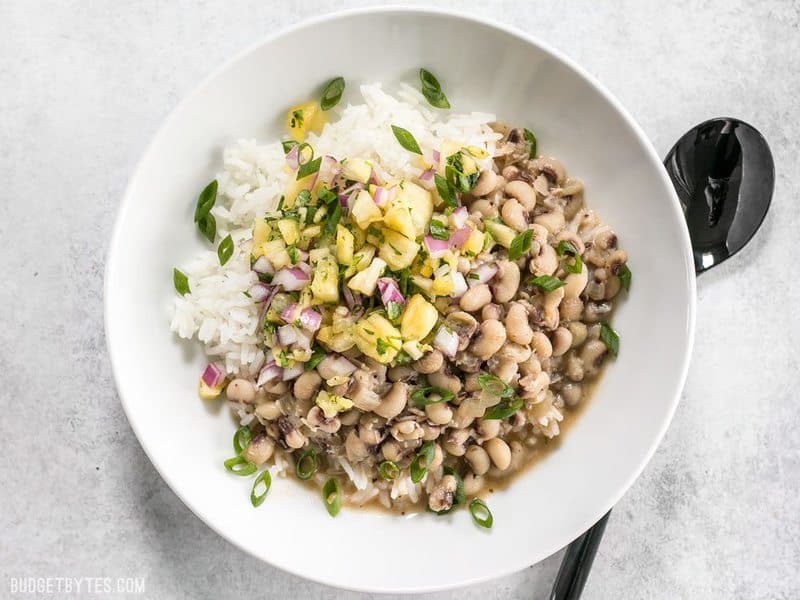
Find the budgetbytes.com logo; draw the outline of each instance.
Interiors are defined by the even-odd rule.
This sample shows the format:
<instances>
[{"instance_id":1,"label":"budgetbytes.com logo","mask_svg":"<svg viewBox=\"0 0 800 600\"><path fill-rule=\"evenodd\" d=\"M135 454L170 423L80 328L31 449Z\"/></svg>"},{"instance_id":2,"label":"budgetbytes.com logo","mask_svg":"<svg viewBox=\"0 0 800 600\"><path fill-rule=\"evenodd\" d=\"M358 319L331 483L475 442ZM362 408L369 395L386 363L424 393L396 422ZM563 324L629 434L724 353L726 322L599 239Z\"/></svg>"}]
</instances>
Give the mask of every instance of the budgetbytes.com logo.
<instances>
[{"instance_id":1,"label":"budgetbytes.com logo","mask_svg":"<svg viewBox=\"0 0 800 600\"><path fill-rule=\"evenodd\" d=\"M144 577L9 577L6 586L9 593L15 595L29 595L37 597L50 595L58 598L70 595L94 595L98 596L124 594L129 595L144 594L146 590L146 581Z\"/></svg>"}]
</instances>

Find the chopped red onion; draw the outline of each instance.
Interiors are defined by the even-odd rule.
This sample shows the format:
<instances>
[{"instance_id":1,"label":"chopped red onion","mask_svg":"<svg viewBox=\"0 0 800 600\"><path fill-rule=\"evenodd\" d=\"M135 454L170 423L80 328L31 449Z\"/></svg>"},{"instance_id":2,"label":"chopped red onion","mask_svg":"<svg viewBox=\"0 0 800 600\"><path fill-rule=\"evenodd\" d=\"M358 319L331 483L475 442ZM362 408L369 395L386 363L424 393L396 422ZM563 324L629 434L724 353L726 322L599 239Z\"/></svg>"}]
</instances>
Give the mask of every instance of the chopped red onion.
<instances>
[{"instance_id":1,"label":"chopped red onion","mask_svg":"<svg viewBox=\"0 0 800 600\"><path fill-rule=\"evenodd\" d=\"M344 195L349 195L353 192L356 192L364 189L364 184L360 182L356 182L347 188L340 193Z\"/></svg>"},{"instance_id":2,"label":"chopped red onion","mask_svg":"<svg viewBox=\"0 0 800 600\"><path fill-rule=\"evenodd\" d=\"M271 262L267 258L266 256L260 256L254 263L251 269L257 273L264 274L274 274L275 270Z\"/></svg>"},{"instance_id":3,"label":"chopped red onion","mask_svg":"<svg viewBox=\"0 0 800 600\"><path fill-rule=\"evenodd\" d=\"M448 241L450 248L460 248L469 238L471 234L471 229L465 226L452 233Z\"/></svg>"},{"instance_id":4,"label":"chopped red onion","mask_svg":"<svg viewBox=\"0 0 800 600\"><path fill-rule=\"evenodd\" d=\"M253 301L257 303L262 302L271 296L272 292L272 286L266 284L259 281L249 288L248 292Z\"/></svg>"},{"instance_id":5,"label":"chopped red onion","mask_svg":"<svg viewBox=\"0 0 800 600\"><path fill-rule=\"evenodd\" d=\"M446 240L438 240L427 234L424 239L429 255L433 258L441 258L449 248L449 242Z\"/></svg>"},{"instance_id":6,"label":"chopped red onion","mask_svg":"<svg viewBox=\"0 0 800 600\"><path fill-rule=\"evenodd\" d=\"M457 229L463 228L465 226L468 219L468 211L466 207L462 206L456 208L450 216L451 221L454 227Z\"/></svg>"},{"instance_id":7,"label":"chopped red onion","mask_svg":"<svg viewBox=\"0 0 800 600\"><path fill-rule=\"evenodd\" d=\"M342 290L345 301L348 308L352 310L356 306L361 304L362 300L360 294L353 292L346 284L342 285Z\"/></svg>"},{"instance_id":8,"label":"chopped red onion","mask_svg":"<svg viewBox=\"0 0 800 600\"><path fill-rule=\"evenodd\" d=\"M312 333L317 331L320 328L322 320L322 314L311 308L305 308L301 313L299 319L304 329Z\"/></svg>"},{"instance_id":9,"label":"chopped red onion","mask_svg":"<svg viewBox=\"0 0 800 600\"><path fill-rule=\"evenodd\" d=\"M300 310L299 309L299 304L293 303L284 308L280 315L284 322L289 324L293 324L299 317Z\"/></svg>"},{"instance_id":10,"label":"chopped red onion","mask_svg":"<svg viewBox=\"0 0 800 600\"><path fill-rule=\"evenodd\" d=\"M385 184L384 179L378 174L373 167L369 181L369 183L374 185L381 186Z\"/></svg>"},{"instance_id":11,"label":"chopped red onion","mask_svg":"<svg viewBox=\"0 0 800 600\"><path fill-rule=\"evenodd\" d=\"M282 377L282 381L289 381L295 379L301 375L304 371L304 364L299 362L292 367L287 367L283 369Z\"/></svg>"},{"instance_id":12,"label":"chopped red onion","mask_svg":"<svg viewBox=\"0 0 800 600\"><path fill-rule=\"evenodd\" d=\"M297 170L299 167L299 144L295 144L292 148L286 155L285 159L288 166L293 170Z\"/></svg>"},{"instance_id":13,"label":"chopped red onion","mask_svg":"<svg viewBox=\"0 0 800 600\"><path fill-rule=\"evenodd\" d=\"M339 196L338 196L341 207L344 208L348 206L348 196L344 194L339 194Z\"/></svg>"},{"instance_id":14,"label":"chopped red onion","mask_svg":"<svg viewBox=\"0 0 800 600\"><path fill-rule=\"evenodd\" d=\"M468 288L467 283L464 277L460 272L455 271L451 273L451 277L453 282L453 290L450 295L455 298L459 298L461 296L466 292Z\"/></svg>"},{"instance_id":15,"label":"chopped red onion","mask_svg":"<svg viewBox=\"0 0 800 600\"><path fill-rule=\"evenodd\" d=\"M294 325L288 324L282 326L277 329L278 338L280 345L287 347L294 343L298 340L298 330Z\"/></svg>"},{"instance_id":16,"label":"chopped red onion","mask_svg":"<svg viewBox=\"0 0 800 600\"><path fill-rule=\"evenodd\" d=\"M454 357L458 350L459 339L457 334L453 331L445 326L441 326L433 340L433 346L438 349L444 354L449 357Z\"/></svg>"},{"instance_id":17,"label":"chopped red onion","mask_svg":"<svg viewBox=\"0 0 800 600\"><path fill-rule=\"evenodd\" d=\"M278 271L273 278L272 285L281 286L287 291L297 291L302 289L309 283L310 279L309 275L299 265L289 268L285 268Z\"/></svg>"},{"instance_id":18,"label":"chopped red onion","mask_svg":"<svg viewBox=\"0 0 800 600\"><path fill-rule=\"evenodd\" d=\"M387 205L389 201L389 190L383 187L376 187L373 196L373 200L378 207L383 207Z\"/></svg>"},{"instance_id":19,"label":"chopped red onion","mask_svg":"<svg viewBox=\"0 0 800 600\"><path fill-rule=\"evenodd\" d=\"M382 277L377 280L377 285L379 289L382 301L384 306L388 306L389 302L404 304L405 300L400 291L397 281L390 277Z\"/></svg>"},{"instance_id":20,"label":"chopped red onion","mask_svg":"<svg viewBox=\"0 0 800 600\"><path fill-rule=\"evenodd\" d=\"M430 191L435 188L434 172L432 169L428 169L421 174L418 179L421 186L427 190Z\"/></svg>"},{"instance_id":21,"label":"chopped red onion","mask_svg":"<svg viewBox=\"0 0 800 600\"><path fill-rule=\"evenodd\" d=\"M282 369L273 362L271 362L263 367L260 372L255 386L259 387L277 380L282 377Z\"/></svg>"},{"instance_id":22,"label":"chopped red onion","mask_svg":"<svg viewBox=\"0 0 800 600\"><path fill-rule=\"evenodd\" d=\"M318 172L318 179L325 182L331 182L340 171L340 163L332 156L326 155L322 158Z\"/></svg>"},{"instance_id":23,"label":"chopped red onion","mask_svg":"<svg viewBox=\"0 0 800 600\"><path fill-rule=\"evenodd\" d=\"M225 375L223 371L214 363L209 363L204 370L201 376L203 382L209 387L216 387L224 381Z\"/></svg>"},{"instance_id":24,"label":"chopped red onion","mask_svg":"<svg viewBox=\"0 0 800 600\"><path fill-rule=\"evenodd\" d=\"M311 344L311 333L308 333L302 330L298 330L297 335L297 340L295 343L295 347L301 350L310 350Z\"/></svg>"},{"instance_id":25,"label":"chopped red onion","mask_svg":"<svg viewBox=\"0 0 800 600\"><path fill-rule=\"evenodd\" d=\"M441 158L440 152L439 151L434 149L432 152L433 162L434 165L437 166L439 165Z\"/></svg>"},{"instance_id":26,"label":"chopped red onion","mask_svg":"<svg viewBox=\"0 0 800 600\"><path fill-rule=\"evenodd\" d=\"M258 328L260 329L265 315L271 303L278 291L278 287L274 285L270 285L270 291L269 296L262 301L261 307L258 318Z\"/></svg>"},{"instance_id":27,"label":"chopped red onion","mask_svg":"<svg viewBox=\"0 0 800 600\"><path fill-rule=\"evenodd\" d=\"M473 287L482 284L487 283L494 277L498 270L496 266L487 264L481 264L473 273L477 274L477 278L471 276L468 280L469 287Z\"/></svg>"},{"instance_id":28,"label":"chopped red onion","mask_svg":"<svg viewBox=\"0 0 800 600\"><path fill-rule=\"evenodd\" d=\"M325 363L321 372L327 371L333 374L333 376L348 375L352 373L356 370L356 366L346 358L340 355L329 355L321 362Z\"/></svg>"},{"instance_id":29,"label":"chopped red onion","mask_svg":"<svg viewBox=\"0 0 800 600\"><path fill-rule=\"evenodd\" d=\"M305 274L310 276L310 275L312 271L311 267L306 263L304 262L299 262L295 267L301 270Z\"/></svg>"}]
</instances>

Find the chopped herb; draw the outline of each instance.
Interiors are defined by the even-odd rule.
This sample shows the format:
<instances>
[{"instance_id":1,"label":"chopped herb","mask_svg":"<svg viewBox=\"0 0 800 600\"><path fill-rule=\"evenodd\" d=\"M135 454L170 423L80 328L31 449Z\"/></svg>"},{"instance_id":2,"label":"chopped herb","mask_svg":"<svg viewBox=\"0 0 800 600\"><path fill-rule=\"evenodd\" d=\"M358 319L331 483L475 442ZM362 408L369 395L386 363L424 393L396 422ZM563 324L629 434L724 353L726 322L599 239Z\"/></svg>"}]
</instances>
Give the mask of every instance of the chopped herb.
<instances>
[{"instance_id":1,"label":"chopped herb","mask_svg":"<svg viewBox=\"0 0 800 600\"><path fill-rule=\"evenodd\" d=\"M314 349L310 358L305 364L305 370L308 371L313 370L326 356L326 352L321 349L317 348Z\"/></svg>"},{"instance_id":2,"label":"chopped herb","mask_svg":"<svg viewBox=\"0 0 800 600\"><path fill-rule=\"evenodd\" d=\"M283 368L289 367L288 366L288 362L289 364L288 358L283 350L279 353L279 354L277 358L278 364Z\"/></svg>"},{"instance_id":3,"label":"chopped herb","mask_svg":"<svg viewBox=\"0 0 800 600\"><path fill-rule=\"evenodd\" d=\"M396 479L400 474L400 470L397 464L389 460L385 460L380 463L379 469L379 473L384 480L391 481Z\"/></svg>"},{"instance_id":4,"label":"chopped herb","mask_svg":"<svg viewBox=\"0 0 800 600\"><path fill-rule=\"evenodd\" d=\"M209 214L215 203L217 197L218 183L216 179L212 181L203 189L198 198L193 220L197 223Z\"/></svg>"},{"instance_id":5,"label":"chopped herb","mask_svg":"<svg viewBox=\"0 0 800 600\"><path fill-rule=\"evenodd\" d=\"M392 124L391 128L397 140L403 148L413 153L422 154L419 145L411 133L405 129Z\"/></svg>"},{"instance_id":6,"label":"chopped herb","mask_svg":"<svg viewBox=\"0 0 800 600\"><path fill-rule=\"evenodd\" d=\"M458 206L458 201L455 195L455 193L450 184L446 179L437 173L434 174L434 179L437 191L439 195L447 206L451 208Z\"/></svg>"},{"instance_id":7,"label":"chopped herb","mask_svg":"<svg viewBox=\"0 0 800 600\"><path fill-rule=\"evenodd\" d=\"M220 242L217 252L220 263L220 265L225 265L231 257L233 253L234 247L233 241L230 234Z\"/></svg>"},{"instance_id":8,"label":"chopped herb","mask_svg":"<svg viewBox=\"0 0 800 600\"><path fill-rule=\"evenodd\" d=\"M260 282L269 283L273 280L273 276L272 274L264 273L257 273L257 276Z\"/></svg>"},{"instance_id":9,"label":"chopped herb","mask_svg":"<svg viewBox=\"0 0 800 600\"><path fill-rule=\"evenodd\" d=\"M475 272L471 272L467 274L467 279L475 280L479 280L480 278L480 276Z\"/></svg>"},{"instance_id":10,"label":"chopped herb","mask_svg":"<svg viewBox=\"0 0 800 600\"><path fill-rule=\"evenodd\" d=\"M311 194L309 190L305 189L299 192L295 200L295 206L300 207L306 206L310 203L311 199Z\"/></svg>"},{"instance_id":11,"label":"chopped herb","mask_svg":"<svg viewBox=\"0 0 800 600\"><path fill-rule=\"evenodd\" d=\"M379 355L382 355L386 353L387 349L394 347L386 341L380 338L378 338L376 342L376 350Z\"/></svg>"},{"instance_id":12,"label":"chopped herb","mask_svg":"<svg viewBox=\"0 0 800 600\"><path fill-rule=\"evenodd\" d=\"M403 365L408 364L413 361L410 356L406 352L401 350L396 356L393 362L394 365Z\"/></svg>"},{"instance_id":13,"label":"chopped herb","mask_svg":"<svg viewBox=\"0 0 800 600\"><path fill-rule=\"evenodd\" d=\"M545 291L550 292L563 286L565 282L555 277L548 275L542 275L531 280L530 284L539 288Z\"/></svg>"},{"instance_id":14,"label":"chopped herb","mask_svg":"<svg viewBox=\"0 0 800 600\"><path fill-rule=\"evenodd\" d=\"M627 264L624 264L621 269L618 276L621 284L623 288L627 291L629 291L632 277L632 273Z\"/></svg>"},{"instance_id":15,"label":"chopped herb","mask_svg":"<svg viewBox=\"0 0 800 600\"><path fill-rule=\"evenodd\" d=\"M386 310L387 317L392 321L396 321L399 317L403 309L403 305L397 302L391 301L387 303Z\"/></svg>"},{"instance_id":16,"label":"chopped herb","mask_svg":"<svg viewBox=\"0 0 800 600\"><path fill-rule=\"evenodd\" d=\"M198 228L201 233L209 242L213 243L216 235L216 221L214 215L209 213L200 219L197 223Z\"/></svg>"},{"instance_id":17,"label":"chopped herb","mask_svg":"<svg viewBox=\"0 0 800 600\"><path fill-rule=\"evenodd\" d=\"M421 91L423 95L430 104L437 108L446 109L450 108L449 102L444 93L442 92L440 83L436 77L426 69L422 68L419 73L421 84Z\"/></svg>"},{"instance_id":18,"label":"chopped herb","mask_svg":"<svg viewBox=\"0 0 800 600\"><path fill-rule=\"evenodd\" d=\"M315 206L311 205L307 207L305 222L307 224L311 224L318 209L319 208Z\"/></svg>"},{"instance_id":19,"label":"chopped herb","mask_svg":"<svg viewBox=\"0 0 800 600\"><path fill-rule=\"evenodd\" d=\"M238 428L233 438L233 447L237 456L240 456L250 443L252 433L249 427L243 426Z\"/></svg>"},{"instance_id":20,"label":"chopped herb","mask_svg":"<svg viewBox=\"0 0 800 600\"><path fill-rule=\"evenodd\" d=\"M408 295L409 288L410 272L409 268L405 268L399 272L399 286L401 294L405 297Z\"/></svg>"},{"instance_id":21,"label":"chopped herb","mask_svg":"<svg viewBox=\"0 0 800 600\"><path fill-rule=\"evenodd\" d=\"M431 386L425 388L421 388L417 390L412 394L411 399L414 404L418 406L423 406L451 401L455 396L453 392L444 388Z\"/></svg>"},{"instance_id":22,"label":"chopped herb","mask_svg":"<svg viewBox=\"0 0 800 600\"><path fill-rule=\"evenodd\" d=\"M256 507L260 506L265 499L271 486L271 476L269 470L264 469L257 477L254 481L250 496L252 505ZM263 487L263 491L257 492L258 487Z\"/></svg>"},{"instance_id":23,"label":"chopped herb","mask_svg":"<svg viewBox=\"0 0 800 600\"><path fill-rule=\"evenodd\" d=\"M565 240L559 242L557 248L557 252L559 256L571 255L574 259L573 264L566 263L565 268L569 273L581 273L583 266L582 260L577 250L573 244Z\"/></svg>"},{"instance_id":24,"label":"chopped herb","mask_svg":"<svg viewBox=\"0 0 800 600\"><path fill-rule=\"evenodd\" d=\"M190 293L190 289L187 276L182 272L175 267L173 270L173 281L175 289L182 297L187 293Z\"/></svg>"},{"instance_id":25,"label":"chopped herb","mask_svg":"<svg viewBox=\"0 0 800 600\"><path fill-rule=\"evenodd\" d=\"M337 516L341 509L342 502L339 484L335 478L331 478L324 484L322 491L322 498L327 510L332 517Z\"/></svg>"},{"instance_id":26,"label":"chopped herb","mask_svg":"<svg viewBox=\"0 0 800 600\"><path fill-rule=\"evenodd\" d=\"M297 264L299 257L298 250L295 245L291 245L286 248L287 253L290 258L291 264Z\"/></svg>"},{"instance_id":27,"label":"chopped herb","mask_svg":"<svg viewBox=\"0 0 800 600\"><path fill-rule=\"evenodd\" d=\"M410 470L411 478L413 483L418 483L422 480L434 458L435 454L435 447L433 441L426 441L420 448L410 466Z\"/></svg>"},{"instance_id":28,"label":"chopped herb","mask_svg":"<svg viewBox=\"0 0 800 600\"><path fill-rule=\"evenodd\" d=\"M318 171L321 164L322 156L315 159L301 165L298 170L296 179L300 180Z\"/></svg>"},{"instance_id":29,"label":"chopped herb","mask_svg":"<svg viewBox=\"0 0 800 600\"><path fill-rule=\"evenodd\" d=\"M318 199L325 204L331 204L335 201L338 201L338 195L330 189L324 188L320 188L317 193Z\"/></svg>"},{"instance_id":30,"label":"chopped herb","mask_svg":"<svg viewBox=\"0 0 800 600\"><path fill-rule=\"evenodd\" d=\"M531 131L526 128L523 133L523 139L529 143L530 145L529 159L534 159L536 155L537 147L537 141L535 135Z\"/></svg>"},{"instance_id":31,"label":"chopped herb","mask_svg":"<svg viewBox=\"0 0 800 600\"><path fill-rule=\"evenodd\" d=\"M504 399L501 402L487 410L483 417L484 420L501 420L509 417L521 409L524 403L521 398Z\"/></svg>"},{"instance_id":32,"label":"chopped herb","mask_svg":"<svg viewBox=\"0 0 800 600\"><path fill-rule=\"evenodd\" d=\"M276 209L277 211L281 211L285 201L285 196L283 195L281 195Z\"/></svg>"},{"instance_id":33,"label":"chopped herb","mask_svg":"<svg viewBox=\"0 0 800 600\"><path fill-rule=\"evenodd\" d=\"M483 391L491 395L500 397L501 398L508 398L512 396L514 392L513 388L494 375L480 375L477 379L479 385Z\"/></svg>"},{"instance_id":34,"label":"chopped herb","mask_svg":"<svg viewBox=\"0 0 800 600\"><path fill-rule=\"evenodd\" d=\"M441 240L447 240L450 238L450 234L449 230L445 224L438 220L430 220L430 234L434 239Z\"/></svg>"},{"instance_id":35,"label":"chopped herb","mask_svg":"<svg viewBox=\"0 0 800 600\"><path fill-rule=\"evenodd\" d=\"M600 335L600 339L615 357L618 355L619 347L619 334L606 323L601 323Z\"/></svg>"},{"instance_id":36,"label":"chopped herb","mask_svg":"<svg viewBox=\"0 0 800 600\"><path fill-rule=\"evenodd\" d=\"M226 469L227 470L232 473L241 476L248 476L254 473L257 469L256 465L242 457L238 455L223 462Z\"/></svg>"},{"instance_id":37,"label":"chopped herb","mask_svg":"<svg viewBox=\"0 0 800 600\"><path fill-rule=\"evenodd\" d=\"M485 502L481 499L475 498L469 503L469 510L475 524L484 528L491 529L493 524L493 517L491 512Z\"/></svg>"},{"instance_id":38,"label":"chopped herb","mask_svg":"<svg viewBox=\"0 0 800 600\"><path fill-rule=\"evenodd\" d=\"M295 128L302 127L304 120L303 111L302 109L298 109L292 112L292 116L290 122L290 127Z\"/></svg>"},{"instance_id":39,"label":"chopped herb","mask_svg":"<svg viewBox=\"0 0 800 600\"><path fill-rule=\"evenodd\" d=\"M285 140L281 142L283 149L284 153L287 154L296 146L298 145L298 142L294 140Z\"/></svg>"},{"instance_id":40,"label":"chopped herb","mask_svg":"<svg viewBox=\"0 0 800 600\"><path fill-rule=\"evenodd\" d=\"M510 260L517 260L529 251L531 246L533 231L532 229L528 229L514 237L510 245L508 252L508 256Z\"/></svg>"},{"instance_id":41,"label":"chopped herb","mask_svg":"<svg viewBox=\"0 0 800 600\"><path fill-rule=\"evenodd\" d=\"M333 204L333 209L330 215L326 221L324 228L324 232L329 235L335 235L336 229L341 217L342 209L341 204L337 202L338 203Z\"/></svg>"},{"instance_id":42,"label":"chopped herb","mask_svg":"<svg viewBox=\"0 0 800 600\"><path fill-rule=\"evenodd\" d=\"M341 77L336 77L327 84L323 91L320 102L320 106L324 112L334 107L340 100L345 87L345 80Z\"/></svg>"}]
</instances>

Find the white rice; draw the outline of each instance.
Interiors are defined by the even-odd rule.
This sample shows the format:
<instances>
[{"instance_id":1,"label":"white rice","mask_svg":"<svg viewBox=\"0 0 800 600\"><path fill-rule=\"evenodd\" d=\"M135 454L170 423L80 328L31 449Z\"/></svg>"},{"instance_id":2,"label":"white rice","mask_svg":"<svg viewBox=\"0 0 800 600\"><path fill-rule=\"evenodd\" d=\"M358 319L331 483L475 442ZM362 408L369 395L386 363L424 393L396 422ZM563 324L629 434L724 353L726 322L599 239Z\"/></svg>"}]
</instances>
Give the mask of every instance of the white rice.
<instances>
[{"instance_id":1,"label":"white rice","mask_svg":"<svg viewBox=\"0 0 800 600\"><path fill-rule=\"evenodd\" d=\"M185 339L195 337L205 345L206 353L229 374L256 374L265 360L257 337L258 307L245 293L258 280L250 269L249 252L254 220L276 207L289 178L282 147L278 141L261 146L255 140L241 140L224 150L222 171L218 175L218 200L212 212L217 221L217 241L213 248L201 253L180 269L188 276L191 293L174 299L170 329ZM309 134L308 140L318 155L329 154L337 158L354 157L369 159L395 176L412 177L422 172L413 155L401 147L392 133L391 124L403 127L414 135L427 159L431 159L433 148L438 148L444 140L453 140L464 146L472 145L484 148L493 156L495 142L501 137L488 126L496 117L486 113L459 114L432 109L417 90L404 84L395 96L386 93L378 83L360 87L363 104L351 104L341 109L334 109L333 122L327 124L320 135ZM217 243L231 233L236 250L225 266L220 266L216 250Z\"/></svg>"}]
</instances>

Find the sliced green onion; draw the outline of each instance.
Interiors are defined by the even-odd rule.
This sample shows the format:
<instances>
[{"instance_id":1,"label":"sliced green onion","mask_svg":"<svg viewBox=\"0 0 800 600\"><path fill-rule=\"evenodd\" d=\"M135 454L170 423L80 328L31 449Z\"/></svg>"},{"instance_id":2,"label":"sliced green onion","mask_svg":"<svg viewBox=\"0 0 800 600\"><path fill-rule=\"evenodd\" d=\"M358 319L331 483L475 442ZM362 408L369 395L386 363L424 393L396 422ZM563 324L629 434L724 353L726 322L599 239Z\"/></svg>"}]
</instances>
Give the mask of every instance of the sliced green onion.
<instances>
[{"instance_id":1,"label":"sliced green onion","mask_svg":"<svg viewBox=\"0 0 800 600\"><path fill-rule=\"evenodd\" d=\"M320 167L321 163L322 157L317 158L299 166L296 179L300 180L318 171Z\"/></svg>"},{"instance_id":2,"label":"sliced green onion","mask_svg":"<svg viewBox=\"0 0 800 600\"><path fill-rule=\"evenodd\" d=\"M340 511L342 502L340 488L338 481L334 478L330 478L325 484L322 489L322 498L327 510L332 517L337 516Z\"/></svg>"},{"instance_id":3,"label":"sliced green onion","mask_svg":"<svg viewBox=\"0 0 800 600\"><path fill-rule=\"evenodd\" d=\"M439 240L448 240L450 237L450 232L446 225L439 221L434 219L430 221L430 234L432 238Z\"/></svg>"},{"instance_id":4,"label":"sliced green onion","mask_svg":"<svg viewBox=\"0 0 800 600\"><path fill-rule=\"evenodd\" d=\"M336 233L337 226L341 218L342 211L341 202L337 202L332 205L333 209L327 218L324 228L325 233L332 236Z\"/></svg>"},{"instance_id":5,"label":"sliced green onion","mask_svg":"<svg viewBox=\"0 0 800 600\"><path fill-rule=\"evenodd\" d=\"M629 291L631 282L632 274L627 264L624 264L621 269L618 276L621 284L623 288L627 291Z\"/></svg>"},{"instance_id":6,"label":"sliced green onion","mask_svg":"<svg viewBox=\"0 0 800 600\"><path fill-rule=\"evenodd\" d=\"M537 147L537 141L535 136L529 129L524 129L523 136L524 140L528 142L530 145L529 159L534 159L536 155Z\"/></svg>"},{"instance_id":7,"label":"sliced green onion","mask_svg":"<svg viewBox=\"0 0 800 600\"><path fill-rule=\"evenodd\" d=\"M619 334L606 323L601 323L600 335L600 339L615 357L618 355L619 347Z\"/></svg>"},{"instance_id":8,"label":"sliced green onion","mask_svg":"<svg viewBox=\"0 0 800 600\"><path fill-rule=\"evenodd\" d=\"M317 470L318 464L317 454L313 448L310 448L300 456L296 464L296 474L299 479L304 480L309 480Z\"/></svg>"},{"instance_id":9,"label":"sliced green onion","mask_svg":"<svg viewBox=\"0 0 800 600\"><path fill-rule=\"evenodd\" d=\"M531 280L531 284L545 291L550 292L563 286L565 282L555 277L548 275L542 275Z\"/></svg>"},{"instance_id":10,"label":"sliced green onion","mask_svg":"<svg viewBox=\"0 0 800 600\"><path fill-rule=\"evenodd\" d=\"M565 240L563 240L558 243L557 250L558 255L562 257L566 255L571 255L574 259L574 263L566 265L566 270L571 273L581 273L583 264L580 256L577 250L573 244Z\"/></svg>"},{"instance_id":11,"label":"sliced green onion","mask_svg":"<svg viewBox=\"0 0 800 600\"><path fill-rule=\"evenodd\" d=\"M447 206L451 208L457 208L458 202L454 192L448 181L443 177L437 173L434 174L434 179L437 191L439 195Z\"/></svg>"},{"instance_id":12,"label":"sliced green onion","mask_svg":"<svg viewBox=\"0 0 800 600\"><path fill-rule=\"evenodd\" d=\"M299 255L297 247L293 245L286 247L286 251L290 258L291 265L296 265L299 259Z\"/></svg>"},{"instance_id":13,"label":"sliced green onion","mask_svg":"<svg viewBox=\"0 0 800 600\"><path fill-rule=\"evenodd\" d=\"M281 142L284 153L287 154L296 146L298 145L298 142L294 140L285 140Z\"/></svg>"},{"instance_id":14,"label":"sliced green onion","mask_svg":"<svg viewBox=\"0 0 800 600\"><path fill-rule=\"evenodd\" d=\"M511 416L523 407L524 401L520 398L515 398L511 399L506 399L494 406L488 409L482 419L489 420L501 420Z\"/></svg>"},{"instance_id":15,"label":"sliced green onion","mask_svg":"<svg viewBox=\"0 0 800 600\"><path fill-rule=\"evenodd\" d=\"M248 476L254 473L258 469L254 463L247 460L241 456L237 456L224 461L224 465L227 470L232 473L241 476Z\"/></svg>"},{"instance_id":16,"label":"sliced green onion","mask_svg":"<svg viewBox=\"0 0 800 600\"><path fill-rule=\"evenodd\" d=\"M384 480L390 481L394 480L398 477L400 473L400 469L397 464L391 461L385 460L380 463L379 469L379 473Z\"/></svg>"},{"instance_id":17,"label":"sliced green onion","mask_svg":"<svg viewBox=\"0 0 800 600\"><path fill-rule=\"evenodd\" d=\"M413 135L407 130L398 126L392 125L391 128L397 140L403 148L410 152L422 155L421 149Z\"/></svg>"},{"instance_id":18,"label":"sliced green onion","mask_svg":"<svg viewBox=\"0 0 800 600\"><path fill-rule=\"evenodd\" d=\"M322 350L318 348L313 350L312 354L308 361L305 364L305 370L308 371L313 370L325 357L327 353Z\"/></svg>"},{"instance_id":19,"label":"sliced green onion","mask_svg":"<svg viewBox=\"0 0 800 600\"><path fill-rule=\"evenodd\" d=\"M469 510L475 524L486 529L491 529L493 524L493 517L491 512L485 502L481 499L475 498L469 503Z\"/></svg>"},{"instance_id":20,"label":"sliced green onion","mask_svg":"<svg viewBox=\"0 0 800 600\"><path fill-rule=\"evenodd\" d=\"M175 289L182 297L187 293L190 293L190 289L187 276L182 272L175 267L173 270L173 281Z\"/></svg>"},{"instance_id":21,"label":"sliced green onion","mask_svg":"<svg viewBox=\"0 0 800 600\"><path fill-rule=\"evenodd\" d=\"M345 81L343 77L336 77L327 84L323 91L320 102L320 106L324 112L334 107L340 100L345 87Z\"/></svg>"},{"instance_id":22,"label":"sliced green onion","mask_svg":"<svg viewBox=\"0 0 800 600\"><path fill-rule=\"evenodd\" d=\"M477 381L483 391L491 395L500 397L501 398L508 398L513 395L514 391L510 386L494 375L485 375L487 374L478 376Z\"/></svg>"},{"instance_id":23,"label":"sliced green onion","mask_svg":"<svg viewBox=\"0 0 800 600\"><path fill-rule=\"evenodd\" d=\"M198 222L207 215L213 207L217 198L218 184L217 180L215 179L208 184L199 195L194 215L194 221Z\"/></svg>"},{"instance_id":24,"label":"sliced green onion","mask_svg":"<svg viewBox=\"0 0 800 600\"><path fill-rule=\"evenodd\" d=\"M250 497L252 505L256 507L260 506L265 499L271 486L271 476L269 471L266 469L260 473L255 480L252 488ZM263 487L263 492L258 493L256 488Z\"/></svg>"},{"instance_id":25,"label":"sliced green onion","mask_svg":"<svg viewBox=\"0 0 800 600\"><path fill-rule=\"evenodd\" d=\"M447 402L453 399L455 395L449 390L440 387L430 386L431 387L421 388L417 390L412 394L411 399L414 404L418 406L424 406L443 402Z\"/></svg>"},{"instance_id":26,"label":"sliced green onion","mask_svg":"<svg viewBox=\"0 0 800 600\"><path fill-rule=\"evenodd\" d=\"M238 457L247 447L251 440L252 433L249 427L245 426L241 426L235 433L233 439L233 447Z\"/></svg>"},{"instance_id":27,"label":"sliced green onion","mask_svg":"<svg viewBox=\"0 0 800 600\"><path fill-rule=\"evenodd\" d=\"M449 102L441 89L441 85L436 77L426 69L422 68L419 73L421 85L421 92L428 102L434 107L444 109L450 108Z\"/></svg>"},{"instance_id":28,"label":"sliced green onion","mask_svg":"<svg viewBox=\"0 0 800 600\"><path fill-rule=\"evenodd\" d=\"M338 195L330 189L324 188L320 188L317 193L318 199L325 204L330 204L338 200Z\"/></svg>"},{"instance_id":29,"label":"sliced green onion","mask_svg":"<svg viewBox=\"0 0 800 600\"><path fill-rule=\"evenodd\" d=\"M232 238L230 234L220 242L217 252L220 264L224 266L232 256L234 250L234 246Z\"/></svg>"},{"instance_id":30,"label":"sliced green onion","mask_svg":"<svg viewBox=\"0 0 800 600\"><path fill-rule=\"evenodd\" d=\"M463 482L462 478L455 469L449 466L445 466L443 470L443 475L452 475L456 481L456 490L451 507L440 511L432 511L439 515L447 514L465 503L465 495Z\"/></svg>"},{"instance_id":31,"label":"sliced green onion","mask_svg":"<svg viewBox=\"0 0 800 600\"><path fill-rule=\"evenodd\" d=\"M418 483L422 480L434 458L435 454L435 447L433 441L426 441L420 448L410 466L410 471L412 482Z\"/></svg>"},{"instance_id":32,"label":"sliced green onion","mask_svg":"<svg viewBox=\"0 0 800 600\"><path fill-rule=\"evenodd\" d=\"M213 243L216 235L216 221L214 215L208 213L197 222L198 229L201 233L209 242Z\"/></svg>"},{"instance_id":33,"label":"sliced green onion","mask_svg":"<svg viewBox=\"0 0 800 600\"><path fill-rule=\"evenodd\" d=\"M516 260L525 254L530 250L533 233L533 229L527 229L527 230L519 234L513 238L508 251L508 256L510 260Z\"/></svg>"}]
</instances>

